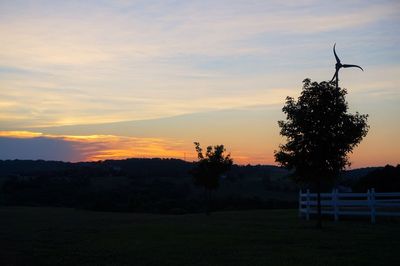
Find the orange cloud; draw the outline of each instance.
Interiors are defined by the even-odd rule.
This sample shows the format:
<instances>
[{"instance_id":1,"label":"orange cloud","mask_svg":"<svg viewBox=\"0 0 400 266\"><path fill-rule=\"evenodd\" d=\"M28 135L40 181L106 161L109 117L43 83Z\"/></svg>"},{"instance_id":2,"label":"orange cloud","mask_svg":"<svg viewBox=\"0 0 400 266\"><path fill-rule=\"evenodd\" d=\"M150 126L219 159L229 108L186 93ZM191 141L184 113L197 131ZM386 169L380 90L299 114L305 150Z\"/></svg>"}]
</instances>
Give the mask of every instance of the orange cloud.
<instances>
[{"instance_id":1,"label":"orange cloud","mask_svg":"<svg viewBox=\"0 0 400 266\"><path fill-rule=\"evenodd\" d=\"M31 138L40 137L44 135L42 133L26 131L0 131L0 137L18 138Z\"/></svg>"},{"instance_id":2,"label":"orange cloud","mask_svg":"<svg viewBox=\"0 0 400 266\"><path fill-rule=\"evenodd\" d=\"M57 141L59 148L49 147L45 144L40 144L40 148L29 152L37 156L28 158L34 159L60 160L69 161L94 161L112 159L141 158L174 158L185 159L188 161L193 161L197 160L196 154L192 142L183 142L179 140L167 138L154 138L106 135L64 135L46 134L38 132L24 131L0 131L0 138L22 139L39 142L41 140L52 140ZM236 164L264 164L272 160L266 154L263 154L235 149L229 150ZM8 159L16 159L27 158L22 154L29 151L22 150L21 154L21 158L15 157L16 158L7 157L4 151L2 156ZM66 144L69 149L63 149L61 144ZM39 157L44 153L48 157ZM54 153L54 158L50 156Z\"/></svg>"},{"instance_id":3,"label":"orange cloud","mask_svg":"<svg viewBox=\"0 0 400 266\"><path fill-rule=\"evenodd\" d=\"M36 132L22 131L0 131L0 137L23 139L57 139L71 144L74 149L75 157L74 161L93 161L111 159L121 159L133 157L139 157L144 158L157 157L168 158L173 157L178 158L182 158L185 152L182 146L182 144L175 140L170 140L158 138L143 138L108 135L88 135L84 136L68 135L60 135L44 134ZM42 148L47 149L44 145Z\"/></svg>"}]
</instances>

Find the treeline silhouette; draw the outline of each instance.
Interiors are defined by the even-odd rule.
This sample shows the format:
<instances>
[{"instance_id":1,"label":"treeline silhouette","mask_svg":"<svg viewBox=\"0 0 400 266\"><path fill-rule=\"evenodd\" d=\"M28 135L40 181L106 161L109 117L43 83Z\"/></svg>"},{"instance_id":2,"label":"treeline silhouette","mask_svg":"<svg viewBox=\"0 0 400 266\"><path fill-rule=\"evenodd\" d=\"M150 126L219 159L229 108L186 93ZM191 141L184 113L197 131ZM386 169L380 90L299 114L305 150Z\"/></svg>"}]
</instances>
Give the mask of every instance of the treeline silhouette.
<instances>
[{"instance_id":1,"label":"treeline silhouette","mask_svg":"<svg viewBox=\"0 0 400 266\"><path fill-rule=\"evenodd\" d=\"M200 212L204 212L204 190L194 185L191 172L195 164L176 159L128 159L124 160L111 160L96 162L82 162L76 163L36 160L10 160L0 161L0 205L57 206L104 211L146 212L176 214ZM233 165L229 172L220 179L220 187L213 196L213 210L230 210L264 208L291 208L297 206L298 187L290 178L291 173L282 168L267 165L245 166ZM341 184L350 186L354 189L360 187L361 182L369 182L359 176L370 174L382 168L368 168L366 169L346 172L341 179ZM370 177L371 185L376 180Z\"/></svg>"},{"instance_id":2,"label":"treeline silhouette","mask_svg":"<svg viewBox=\"0 0 400 266\"><path fill-rule=\"evenodd\" d=\"M400 165L395 166L387 165L385 167L377 169L367 174L363 177L358 180L358 181L353 187L354 191L364 192L368 189L373 188L377 191L382 192L400 192Z\"/></svg>"}]
</instances>

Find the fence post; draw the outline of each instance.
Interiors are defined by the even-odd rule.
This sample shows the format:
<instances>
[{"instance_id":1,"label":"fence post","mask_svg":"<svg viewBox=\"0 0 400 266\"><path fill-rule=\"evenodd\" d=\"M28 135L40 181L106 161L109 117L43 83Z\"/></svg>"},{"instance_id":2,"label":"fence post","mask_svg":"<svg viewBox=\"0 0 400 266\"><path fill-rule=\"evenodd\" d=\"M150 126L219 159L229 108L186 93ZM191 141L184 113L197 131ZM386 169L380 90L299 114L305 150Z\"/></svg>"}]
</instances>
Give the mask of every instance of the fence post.
<instances>
[{"instance_id":1,"label":"fence post","mask_svg":"<svg viewBox=\"0 0 400 266\"><path fill-rule=\"evenodd\" d=\"M376 220L376 216L375 199L375 189L373 188L371 189L370 198L370 202L371 206L370 204L371 212L371 223L374 224L375 224Z\"/></svg>"},{"instance_id":2,"label":"fence post","mask_svg":"<svg viewBox=\"0 0 400 266\"><path fill-rule=\"evenodd\" d=\"M309 220L310 218L310 191L311 190L307 189L306 202L306 220Z\"/></svg>"},{"instance_id":3,"label":"fence post","mask_svg":"<svg viewBox=\"0 0 400 266\"><path fill-rule=\"evenodd\" d=\"M299 194L299 210L298 210L299 212L298 215L300 219L302 216L301 209L302 211L302 202L301 204L302 200L302 189L300 189Z\"/></svg>"},{"instance_id":4,"label":"fence post","mask_svg":"<svg viewBox=\"0 0 400 266\"><path fill-rule=\"evenodd\" d=\"M337 189L333 189L332 192L332 197L331 195L332 199L333 207L334 217L334 221L338 221L339 220L338 203L338 191Z\"/></svg>"}]
</instances>

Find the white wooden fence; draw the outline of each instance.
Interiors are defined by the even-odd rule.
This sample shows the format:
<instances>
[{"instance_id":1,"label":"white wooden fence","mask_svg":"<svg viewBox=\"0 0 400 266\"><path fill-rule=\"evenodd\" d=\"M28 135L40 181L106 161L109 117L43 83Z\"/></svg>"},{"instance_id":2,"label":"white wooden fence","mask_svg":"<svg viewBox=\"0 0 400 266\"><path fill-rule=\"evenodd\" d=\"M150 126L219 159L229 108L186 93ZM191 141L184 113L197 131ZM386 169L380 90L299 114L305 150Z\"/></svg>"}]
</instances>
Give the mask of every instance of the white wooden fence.
<instances>
[{"instance_id":1,"label":"white wooden fence","mask_svg":"<svg viewBox=\"0 0 400 266\"><path fill-rule=\"evenodd\" d=\"M378 193L373 189L367 191L367 193L340 193L335 189L330 193L321 193L321 210L322 214L332 215L335 221L338 221L340 216L369 216L371 220L371 223L375 223L377 216L400 216L400 192ZM304 194L300 189L299 196L299 217L304 217L309 220L311 214L317 214L317 193L311 193L308 189Z\"/></svg>"}]
</instances>

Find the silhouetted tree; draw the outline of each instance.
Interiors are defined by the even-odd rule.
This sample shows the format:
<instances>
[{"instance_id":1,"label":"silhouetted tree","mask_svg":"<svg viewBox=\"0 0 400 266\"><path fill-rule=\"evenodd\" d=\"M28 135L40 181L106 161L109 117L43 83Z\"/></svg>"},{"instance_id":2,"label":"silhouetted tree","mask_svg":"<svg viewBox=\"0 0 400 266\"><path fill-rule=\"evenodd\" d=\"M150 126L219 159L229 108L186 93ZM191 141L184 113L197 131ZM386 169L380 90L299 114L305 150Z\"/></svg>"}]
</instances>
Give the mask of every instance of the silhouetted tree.
<instances>
[{"instance_id":1,"label":"silhouetted tree","mask_svg":"<svg viewBox=\"0 0 400 266\"><path fill-rule=\"evenodd\" d=\"M320 195L322 182L333 180L345 166L350 165L347 154L353 150L367 134L369 127L367 124L367 119L368 115L352 114L348 114L348 105L345 100L346 90L339 87L337 89L334 84L330 82L313 82L309 79L303 80L303 89L297 101L291 97L287 97L285 105L282 110L286 115L286 121L278 121L281 135L287 138L287 144L279 146L280 150L275 152L275 160L282 165L290 169L294 169L294 177L297 182L315 185L318 195L317 199L318 203L318 221L317 226L321 228L321 200Z\"/></svg>"},{"instance_id":2,"label":"silhouetted tree","mask_svg":"<svg viewBox=\"0 0 400 266\"><path fill-rule=\"evenodd\" d=\"M211 197L211 191L217 189L219 185L219 180L224 173L228 171L231 167L233 163L232 157L231 159L229 154L224 156L225 150L224 145L208 146L205 154L203 156L203 152L199 142L194 142L196 151L198 156L198 162L196 162L195 166L191 173L193 174L195 186L196 185L204 187L207 200L206 212L208 215L210 211Z\"/></svg>"}]
</instances>

